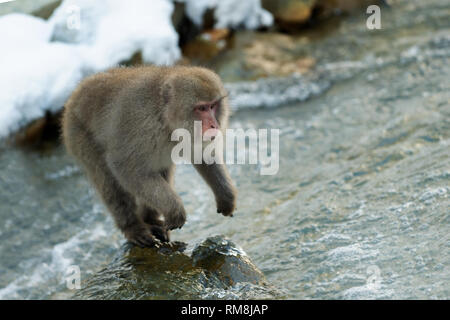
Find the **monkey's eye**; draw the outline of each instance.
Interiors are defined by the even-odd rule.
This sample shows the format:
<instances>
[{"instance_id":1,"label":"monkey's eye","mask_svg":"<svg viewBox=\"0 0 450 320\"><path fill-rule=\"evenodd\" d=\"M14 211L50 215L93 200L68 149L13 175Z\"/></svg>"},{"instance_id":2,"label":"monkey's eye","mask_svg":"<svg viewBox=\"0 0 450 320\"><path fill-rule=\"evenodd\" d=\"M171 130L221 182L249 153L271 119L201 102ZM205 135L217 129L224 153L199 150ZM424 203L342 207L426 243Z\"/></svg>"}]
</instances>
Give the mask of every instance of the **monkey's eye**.
<instances>
[{"instance_id":1,"label":"monkey's eye","mask_svg":"<svg viewBox=\"0 0 450 320\"><path fill-rule=\"evenodd\" d=\"M209 108L209 106L208 106L200 105L202 106L198 106L194 109L199 112L204 112L208 110Z\"/></svg>"}]
</instances>

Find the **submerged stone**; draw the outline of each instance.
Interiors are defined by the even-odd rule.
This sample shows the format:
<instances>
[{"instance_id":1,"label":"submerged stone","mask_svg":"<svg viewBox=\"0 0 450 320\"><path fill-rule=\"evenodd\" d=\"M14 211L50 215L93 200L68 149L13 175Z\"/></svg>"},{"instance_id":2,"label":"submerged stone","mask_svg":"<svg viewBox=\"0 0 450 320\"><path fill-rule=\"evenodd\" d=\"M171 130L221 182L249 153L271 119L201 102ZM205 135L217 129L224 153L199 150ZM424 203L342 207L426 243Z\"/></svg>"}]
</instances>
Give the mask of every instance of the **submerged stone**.
<instances>
[{"instance_id":1,"label":"submerged stone","mask_svg":"<svg viewBox=\"0 0 450 320\"><path fill-rule=\"evenodd\" d=\"M267 283L263 274L251 261L242 249L238 247L232 242L220 236L208 238L193 249L190 255L185 244L177 242L157 248L141 248L128 244L123 245L116 258L105 268L94 275L84 283L74 296L75 299L216 299L220 298L237 299L272 299L279 296L278 291Z\"/></svg>"}]
</instances>

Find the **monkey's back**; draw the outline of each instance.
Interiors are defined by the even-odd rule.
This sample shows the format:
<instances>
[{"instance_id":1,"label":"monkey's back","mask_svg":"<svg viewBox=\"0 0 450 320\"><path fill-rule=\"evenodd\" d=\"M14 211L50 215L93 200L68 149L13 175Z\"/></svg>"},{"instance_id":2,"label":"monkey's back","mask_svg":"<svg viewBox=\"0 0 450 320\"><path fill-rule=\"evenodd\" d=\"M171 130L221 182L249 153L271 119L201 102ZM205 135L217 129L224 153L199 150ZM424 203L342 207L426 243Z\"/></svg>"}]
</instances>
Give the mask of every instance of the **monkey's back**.
<instances>
[{"instance_id":1,"label":"monkey's back","mask_svg":"<svg viewBox=\"0 0 450 320\"><path fill-rule=\"evenodd\" d=\"M125 121L127 117L134 114L133 109L135 109L139 103L139 98L144 94L151 95L154 97L145 102L150 103L154 100L158 100L158 89L154 88L153 92L146 92L145 84L149 77L164 77L164 72L160 67L150 67L128 68L117 68L113 69L87 77L79 84L70 97L65 105L64 109L62 125L63 139L68 151L77 157L77 144L81 143L76 134L78 130L85 130L95 142L106 148L108 143L116 133L119 126L118 122Z\"/></svg>"}]
</instances>

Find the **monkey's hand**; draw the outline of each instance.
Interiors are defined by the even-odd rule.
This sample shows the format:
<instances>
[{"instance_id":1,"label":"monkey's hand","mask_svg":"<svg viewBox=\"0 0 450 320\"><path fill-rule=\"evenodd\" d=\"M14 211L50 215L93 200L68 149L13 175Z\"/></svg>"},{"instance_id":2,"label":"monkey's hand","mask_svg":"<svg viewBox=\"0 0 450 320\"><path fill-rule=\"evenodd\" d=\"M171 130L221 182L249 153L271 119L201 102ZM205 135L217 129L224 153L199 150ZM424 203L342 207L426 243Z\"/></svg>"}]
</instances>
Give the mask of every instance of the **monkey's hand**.
<instances>
[{"instance_id":1,"label":"monkey's hand","mask_svg":"<svg viewBox=\"0 0 450 320\"><path fill-rule=\"evenodd\" d=\"M169 212L165 218L165 226L167 230L172 230L177 228L181 228L184 224L186 220L186 214L185 210L183 206L180 202L177 201L176 204Z\"/></svg>"},{"instance_id":2,"label":"monkey's hand","mask_svg":"<svg viewBox=\"0 0 450 320\"><path fill-rule=\"evenodd\" d=\"M155 238L145 225L136 225L123 230L123 232L128 241L132 243L141 247L156 247L160 244L159 240Z\"/></svg>"},{"instance_id":3,"label":"monkey's hand","mask_svg":"<svg viewBox=\"0 0 450 320\"><path fill-rule=\"evenodd\" d=\"M236 206L236 197L234 192L231 191L216 197L217 211L217 213L220 213L225 216L229 216L232 217L233 215L233 211L235 210Z\"/></svg>"},{"instance_id":4,"label":"monkey's hand","mask_svg":"<svg viewBox=\"0 0 450 320\"><path fill-rule=\"evenodd\" d=\"M157 237L155 238L157 239L164 243L165 242L170 242L170 234L169 232L165 227L157 225L150 225L150 230L153 236Z\"/></svg>"}]
</instances>

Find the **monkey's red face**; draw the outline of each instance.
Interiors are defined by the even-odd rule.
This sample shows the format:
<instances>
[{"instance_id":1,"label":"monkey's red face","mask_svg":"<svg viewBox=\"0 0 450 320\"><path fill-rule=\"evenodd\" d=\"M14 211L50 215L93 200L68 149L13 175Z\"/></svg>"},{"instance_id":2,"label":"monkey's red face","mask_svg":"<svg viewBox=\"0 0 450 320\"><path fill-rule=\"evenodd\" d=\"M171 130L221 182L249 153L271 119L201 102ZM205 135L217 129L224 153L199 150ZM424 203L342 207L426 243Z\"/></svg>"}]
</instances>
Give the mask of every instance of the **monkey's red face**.
<instances>
[{"instance_id":1,"label":"monkey's red face","mask_svg":"<svg viewBox=\"0 0 450 320\"><path fill-rule=\"evenodd\" d=\"M220 129L220 127L216 117L216 113L220 107L220 99L212 102L201 102L196 105L194 109L195 118L202 121L202 135L209 138L214 139Z\"/></svg>"}]
</instances>

